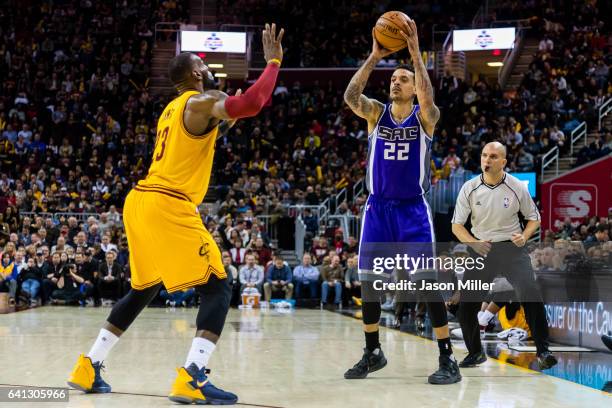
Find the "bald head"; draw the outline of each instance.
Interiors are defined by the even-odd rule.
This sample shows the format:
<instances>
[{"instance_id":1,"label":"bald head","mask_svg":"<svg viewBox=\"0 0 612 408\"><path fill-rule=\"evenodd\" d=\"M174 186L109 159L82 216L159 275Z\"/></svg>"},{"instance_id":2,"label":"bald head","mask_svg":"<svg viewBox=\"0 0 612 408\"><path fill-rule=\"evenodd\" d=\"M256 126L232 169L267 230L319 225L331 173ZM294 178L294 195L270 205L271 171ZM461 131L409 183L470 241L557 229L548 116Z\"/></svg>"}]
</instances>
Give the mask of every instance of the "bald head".
<instances>
[{"instance_id":1,"label":"bald head","mask_svg":"<svg viewBox=\"0 0 612 408\"><path fill-rule=\"evenodd\" d=\"M498 178L502 176L503 169L504 169L507 162L506 157L506 147L502 144L498 142L493 142L486 144L481 153L481 166L483 173L488 180L487 182L493 181L496 182Z\"/></svg>"},{"instance_id":2,"label":"bald head","mask_svg":"<svg viewBox=\"0 0 612 408\"><path fill-rule=\"evenodd\" d=\"M500 156L504 159L505 159L507 154L507 150L505 146L501 143L496 141L486 144L483 150L488 148L490 152L492 150L493 150L497 151Z\"/></svg>"}]
</instances>

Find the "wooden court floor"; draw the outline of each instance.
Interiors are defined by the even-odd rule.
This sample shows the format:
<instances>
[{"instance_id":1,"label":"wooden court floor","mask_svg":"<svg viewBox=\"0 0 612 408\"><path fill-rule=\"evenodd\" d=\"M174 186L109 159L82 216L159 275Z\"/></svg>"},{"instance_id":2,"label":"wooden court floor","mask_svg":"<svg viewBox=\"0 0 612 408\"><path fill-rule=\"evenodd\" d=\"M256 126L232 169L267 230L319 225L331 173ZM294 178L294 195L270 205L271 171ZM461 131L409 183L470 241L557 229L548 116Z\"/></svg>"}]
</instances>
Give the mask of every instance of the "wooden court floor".
<instances>
[{"instance_id":1,"label":"wooden court floor","mask_svg":"<svg viewBox=\"0 0 612 408\"><path fill-rule=\"evenodd\" d=\"M240 406L279 407L445 407L612 407L612 395L567 381L490 359L482 367L462 370L463 381L455 385L435 386L427 384L427 376L437 367L437 345L430 340L382 327L381 342L390 364L365 380L343 380L343 372L360 358L364 343L359 321L342 314L316 310L299 310L288 313L253 310L231 310L220 342L211 360L211 380L218 386L237 393ZM121 339L106 362L104 377L113 387L113 393L104 395L86 395L71 390L69 403L41 403L36 406L103 407L140 407L173 406L166 396L175 375L174 368L183 364L194 333L196 309L169 309L147 308ZM63 387L79 353L88 351L110 309L104 308L44 307L0 316L0 387L19 385ZM461 359L465 352L456 348L456 356ZM2 407L23 405L0 403Z\"/></svg>"}]
</instances>

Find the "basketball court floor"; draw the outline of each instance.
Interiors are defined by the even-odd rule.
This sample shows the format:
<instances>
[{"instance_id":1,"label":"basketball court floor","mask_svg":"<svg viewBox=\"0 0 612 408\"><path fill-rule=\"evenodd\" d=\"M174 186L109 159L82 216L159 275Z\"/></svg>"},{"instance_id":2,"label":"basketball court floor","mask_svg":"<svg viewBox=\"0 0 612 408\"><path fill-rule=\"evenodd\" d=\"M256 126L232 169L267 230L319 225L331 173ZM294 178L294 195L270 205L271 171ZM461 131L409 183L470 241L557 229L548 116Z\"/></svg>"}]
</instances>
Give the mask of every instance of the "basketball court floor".
<instances>
[{"instance_id":1,"label":"basketball court floor","mask_svg":"<svg viewBox=\"0 0 612 408\"><path fill-rule=\"evenodd\" d=\"M343 373L361 357L363 337L359 321L347 313L302 309L286 313L270 310L232 310L228 316L221 340L211 360L212 378L214 384L239 394L239 405L251 407L491 407L606 407L612 405L612 395L594 388L511 364L521 358L490 359L480 368L462 369L463 381L455 385L435 386L427 384L427 377L437 366L437 345L428 339L392 329L381 328L381 343L389 361L388 366L365 380L344 380ZM194 333L195 309L169 309L147 308L113 350L105 365L104 378L113 386L113 394L87 395L71 390L69 403L38 403L41 407L135 407L174 406L166 397L175 375L174 368L183 364ZM17 386L39 386L66 387L65 382L79 353L88 351L110 309L104 308L44 307L0 316L0 387ZM559 370L569 369L568 358L561 355ZM465 355L458 342L454 351L459 359ZM608 365L605 372L590 374L609 376L612 371ZM518 364L529 367L528 357ZM601 356L610 356L609 353L588 353ZM15 404L0 403L2 407Z\"/></svg>"}]
</instances>

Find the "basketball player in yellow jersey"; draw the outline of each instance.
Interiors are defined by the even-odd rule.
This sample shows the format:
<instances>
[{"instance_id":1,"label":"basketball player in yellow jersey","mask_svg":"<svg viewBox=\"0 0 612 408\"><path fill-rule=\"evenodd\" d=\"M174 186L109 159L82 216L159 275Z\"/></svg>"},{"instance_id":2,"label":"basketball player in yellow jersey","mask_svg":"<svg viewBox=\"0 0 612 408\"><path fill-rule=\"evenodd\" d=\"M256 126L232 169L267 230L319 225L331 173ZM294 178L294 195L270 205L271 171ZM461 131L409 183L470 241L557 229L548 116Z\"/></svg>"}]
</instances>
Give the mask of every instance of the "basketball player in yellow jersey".
<instances>
[{"instance_id":1,"label":"basketball player in yellow jersey","mask_svg":"<svg viewBox=\"0 0 612 408\"><path fill-rule=\"evenodd\" d=\"M235 394L218 389L208 380L208 361L220 336L229 307L231 292L218 247L204 227L197 210L207 191L212 167L215 143L220 121L255 116L271 96L283 56L281 42L283 30L277 36L275 24L266 25L262 34L264 53L267 65L260 77L243 95L230 96L212 89L214 78L200 58L185 52L172 59L169 66L169 75L179 94L164 110L158 122L156 143L148 175L128 194L124 207L124 222L129 245L132 290L115 305L89 353L80 356L68 381L71 387L90 393L108 393L112 388L101 378L100 369L110 350L142 310L156 295L162 285L170 292L194 287L202 299L196 321L197 331L184 366L179 369L169 397L174 402L221 405L234 404L238 398Z\"/></svg>"}]
</instances>

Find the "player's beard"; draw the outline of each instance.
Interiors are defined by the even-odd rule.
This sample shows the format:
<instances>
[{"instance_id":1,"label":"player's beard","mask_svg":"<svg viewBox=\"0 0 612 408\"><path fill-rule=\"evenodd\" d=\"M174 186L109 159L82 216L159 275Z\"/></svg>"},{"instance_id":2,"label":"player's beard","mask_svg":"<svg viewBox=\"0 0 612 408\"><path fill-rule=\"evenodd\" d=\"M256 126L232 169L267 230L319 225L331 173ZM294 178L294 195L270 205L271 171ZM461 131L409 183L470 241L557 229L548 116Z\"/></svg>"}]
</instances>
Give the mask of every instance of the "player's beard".
<instances>
[{"instance_id":1,"label":"player's beard","mask_svg":"<svg viewBox=\"0 0 612 408\"><path fill-rule=\"evenodd\" d=\"M406 96L402 91L395 93L392 91L390 94L390 99L393 103L402 104L407 104L414 100L414 94Z\"/></svg>"},{"instance_id":2,"label":"player's beard","mask_svg":"<svg viewBox=\"0 0 612 408\"><path fill-rule=\"evenodd\" d=\"M216 89L217 85L213 76L211 72L207 71L202 80L203 89L206 90Z\"/></svg>"}]
</instances>

